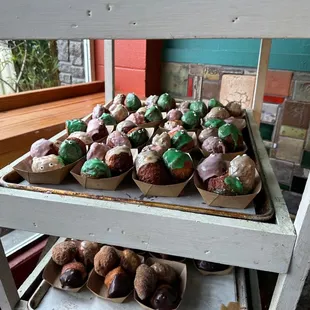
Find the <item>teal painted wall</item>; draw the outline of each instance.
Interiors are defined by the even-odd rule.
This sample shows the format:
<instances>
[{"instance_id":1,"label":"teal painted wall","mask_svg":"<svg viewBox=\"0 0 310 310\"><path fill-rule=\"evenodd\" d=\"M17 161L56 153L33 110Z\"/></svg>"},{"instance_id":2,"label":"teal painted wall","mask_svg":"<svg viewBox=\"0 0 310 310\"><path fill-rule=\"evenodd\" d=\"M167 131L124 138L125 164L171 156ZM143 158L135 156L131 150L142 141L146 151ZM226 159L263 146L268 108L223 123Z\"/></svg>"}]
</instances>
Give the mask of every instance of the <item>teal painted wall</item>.
<instances>
[{"instance_id":1,"label":"teal painted wall","mask_svg":"<svg viewBox=\"0 0 310 310\"><path fill-rule=\"evenodd\" d=\"M177 62L194 63L218 65L252 67L256 67L257 63L260 43L260 39L193 39L189 40L166 40L164 44L163 57L163 61L168 62ZM295 71L310 71L310 39L273 39L272 44L271 55L269 64L269 68L274 69L290 70Z\"/></svg>"}]
</instances>

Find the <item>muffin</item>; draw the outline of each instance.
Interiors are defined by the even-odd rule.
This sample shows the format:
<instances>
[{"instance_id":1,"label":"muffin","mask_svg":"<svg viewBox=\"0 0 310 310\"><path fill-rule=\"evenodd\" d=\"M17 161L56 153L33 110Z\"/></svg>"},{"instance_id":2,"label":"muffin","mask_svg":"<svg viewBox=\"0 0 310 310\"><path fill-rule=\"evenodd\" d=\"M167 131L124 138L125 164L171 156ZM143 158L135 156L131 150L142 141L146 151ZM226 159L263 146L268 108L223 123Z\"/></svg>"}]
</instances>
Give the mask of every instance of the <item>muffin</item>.
<instances>
[{"instance_id":1,"label":"muffin","mask_svg":"<svg viewBox=\"0 0 310 310\"><path fill-rule=\"evenodd\" d=\"M117 121L116 123L116 119L110 114L108 113L104 113L98 118L106 125L116 125Z\"/></svg>"},{"instance_id":2,"label":"muffin","mask_svg":"<svg viewBox=\"0 0 310 310\"><path fill-rule=\"evenodd\" d=\"M169 131L177 127L179 130L182 129L183 129L183 122L180 120L177 120L173 121L169 121L165 122L164 127L164 129Z\"/></svg>"},{"instance_id":3,"label":"muffin","mask_svg":"<svg viewBox=\"0 0 310 310\"><path fill-rule=\"evenodd\" d=\"M128 111L125 106L119 104L112 110L111 111L111 115L113 116L117 123L118 123L124 120L128 117Z\"/></svg>"},{"instance_id":4,"label":"muffin","mask_svg":"<svg viewBox=\"0 0 310 310\"><path fill-rule=\"evenodd\" d=\"M40 157L50 155L58 155L58 147L52 142L43 138L38 140L31 145L30 151L30 155L33 159L35 157Z\"/></svg>"},{"instance_id":5,"label":"muffin","mask_svg":"<svg viewBox=\"0 0 310 310\"><path fill-rule=\"evenodd\" d=\"M112 172L114 174L118 175L123 173L129 170L133 165L133 160L131 152L129 147L125 146L116 146L108 151L106 154L105 158L105 162Z\"/></svg>"},{"instance_id":6,"label":"muffin","mask_svg":"<svg viewBox=\"0 0 310 310\"><path fill-rule=\"evenodd\" d=\"M137 111L141 106L141 102L139 98L133 93L128 93L125 100L125 105L129 112L130 111Z\"/></svg>"},{"instance_id":7,"label":"muffin","mask_svg":"<svg viewBox=\"0 0 310 310\"><path fill-rule=\"evenodd\" d=\"M123 94L118 94L114 97L113 102L115 104L120 104L124 105L125 103L126 96Z\"/></svg>"},{"instance_id":8,"label":"muffin","mask_svg":"<svg viewBox=\"0 0 310 310\"><path fill-rule=\"evenodd\" d=\"M211 136L204 140L201 147L204 152L213 153L221 153L225 154L227 152L226 147L226 146L222 140L219 137Z\"/></svg>"},{"instance_id":9,"label":"muffin","mask_svg":"<svg viewBox=\"0 0 310 310\"><path fill-rule=\"evenodd\" d=\"M171 138L171 143L172 147L185 152L192 150L195 146L195 143L192 137L184 130L179 130L181 131L176 131L172 134L170 134Z\"/></svg>"},{"instance_id":10,"label":"muffin","mask_svg":"<svg viewBox=\"0 0 310 310\"><path fill-rule=\"evenodd\" d=\"M86 132L87 126L87 125L83 120L79 119L73 119L71 120L67 120L66 123L66 127L67 135L69 135L74 132L77 131L79 131Z\"/></svg>"},{"instance_id":11,"label":"muffin","mask_svg":"<svg viewBox=\"0 0 310 310\"><path fill-rule=\"evenodd\" d=\"M219 127L218 132L218 137L222 139L224 142L227 148L227 152L235 152L239 150L242 150L244 146L243 143L243 139L241 131L234 125L232 124L226 124Z\"/></svg>"},{"instance_id":12,"label":"muffin","mask_svg":"<svg viewBox=\"0 0 310 310\"><path fill-rule=\"evenodd\" d=\"M69 140L64 140L61 144L59 148L59 156L61 157L65 164L70 164L75 162L83 157L86 153L86 147L84 143L80 140L76 138L72 138Z\"/></svg>"},{"instance_id":13,"label":"muffin","mask_svg":"<svg viewBox=\"0 0 310 310\"><path fill-rule=\"evenodd\" d=\"M217 107L223 107L223 104L219 102L219 101L214 98L211 98L208 103L208 108L211 109Z\"/></svg>"},{"instance_id":14,"label":"muffin","mask_svg":"<svg viewBox=\"0 0 310 310\"><path fill-rule=\"evenodd\" d=\"M201 118L205 117L208 111L207 107L203 101L195 101L190 103L189 109L197 114Z\"/></svg>"},{"instance_id":15,"label":"muffin","mask_svg":"<svg viewBox=\"0 0 310 310\"><path fill-rule=\"evenodd\" d=\"M209 127L204 129L199 133L198 140L201 142L199 143L203 143L207 138L212 137L217 137L218 135L218 130L217 128Z\"/></svg>"},{"instance_id":16,"label":"muffin","mask_svg":"<svg viewBox=\"0 0 310 310\"><path fill-rule=\"evenodd\" d=\"M104 113L109 113L109 110L101 104L97 104L93 109L92 116L93 119L101 117Z\"/></svg>"},{"instance_id":17,"label":"muffin","mask_svg":"<svg viewBox=\"0 0 310 310\"><path fill-rule=\"evenodd\" d=\"M170 110L175 108L176 106L174 98L170 97L172 96L167 93L163 93L158 99L157 104L160 110L160 111L164 112L168 112Z\"/></svg>"},{"instance_id":18,"label":"muffin","mask_svg":"<svg viewBox=\"0 0 310 310\"><path fill-rule=\"evenodd\" d=\"M149 138L147 130L145 128L141 128L137 127L132 129L127 133L127 136L133 148L136 148L142 145L147 142Z\"/></svg>"},{"instance_id":19,"label":"muffin","mask_svg":"<svg viewBox=\"0 0 310 310\"><path fill-rule=\"evenodd\" d=\"M225 119L230 117L230 115L228 111L223 107L213 107L210 112L206 115L206 120L215 118L224 120Z\"/></svg>"},{"instance_id":20,"label":"muffin","mask_svg":"<svg viewBox=\"0 0 310 310\"><path fill-rule=\"evenodd\" d=\"M106 144L111 148L118 146L126 146L130 148L131 148L131 143L128 138L126 134L123 133L118 131L113 131L115 132L110 133L107 138Z\"/></svg>"},{"instance_id":21,"label":"muffin","mask_svg":"<svg viewBox=\"0 0 310 310\"><path fill-rule=\"evenodd\" d=\"M145 114L144 117L147 123L148 122L154 122L161 121L163 118L161 112L157 106L152 106L147 109Z\"/></svg>"},{"instance_id":22,"label":"muffin","mask_svg":"<svg viewBox=\"0 0 310 310\"><path fill-rule=\"evenodd\" d=\"M58 265L62 266L73 261L75 258L77 254L78 249L76 243L72 241L64 241L62 242L57 244L53 247L52 252L52 260Z\"/></svg>"},{"instance_id":23,"label":"muffin","mask_svg":"<svg viewBox=\"0 0 310 310\"><path fill-rule=\"evenodd\" d=\"M121 122L117 125L116 130L120 132L122 132L126 134L132 129L136 127L137 127L135 123L129 120L125 120Z\"/></svg>"},{"instance_id":24,"label":"muffin","mask_svg":"<svg viewBox=\"0 0 310 310\"><path fill-rule=\"evenodd\" d=\"M67 140L72 140L77 139L81 141L86 145L89 145L93 143L93 141L92 137L89 136L88 133L79 131L77 131L72 133L68 136ZM93 119L96 120L98 119Z\"/></svg>"},{"instance_id":25,"label":"muffin","mask_svg":"<svg viewBox=\"0 0 310 310\"><path fill-rule=\"evenodd\" d=\"M87 272L83 264L78 262L72 262L67 264L62 267L61 274L59 280L61 284L62 287L75 288L81 287L85 283L87 276Z\"/></svg>"},{"instance_id":26,"label":"muffin","mask_svg":"<svg viewBox=\"0 0 310 310\"><path fill-rule=\"evenodd\" d=\"M126 119L128 121L130 121L137 125L145 123L145 120L144 115L136 112L137 113L133 113L129 115Z\"/></svg>"},{"instance_id":27,"label":"muffin","mask_svg":"<svg viewBox=\"0 0 310 310\"><path fill-rule=\"evenodd\" d=\"M210 154L210 156L209 156L200 163L197 168L197 171L200 178L204 183L213 177L217 177L222 175L227 171L226 167L222 154Z\"/></svg>"},{"instance_id":28,"label":"muffin","mask_svg":"<svg viewBox=\"0 0 310 310\"><path fill-rule=\"evenodd\" d=\"M192 111L189 111L184 114L183 115L181 119L183 123L183 127L186 129L193 129L199 126L200 120L200 118L198 114Z\"/></svg>"},{"instance_id":29,"label":"muffin","mask_svg":"<svg viewBox=\"0 0 310 310\"><path fill-rule=\"evenodd\" d=\"M231 102L230 102L224 107L227 109L231 116L236 117L240 117L242 114L242 108L240 103L233 101Z\"/></svg>"},{"instance_id":30,"label":"muffin","mask_svg":"<svg viewBox=\"0 0 310 310\"><path fill-rule=\"evenodd\" d=\"M103 162L103 161L96 158L92 158L94 159L87 160L83 165L81 169L81 176L83 176L94 179L107 178L111 177L111 172L109 168L106 163Z\"/></svg>"},{"instance_id":31,"label":"muffin","mask_svg":"<svg viewBox=\"0 0 310 310\"><path fill-rule=\"evenodd\" d=\"M104 161L107 151L110 150L110 147L103 143L100 143L94 142L90 147L89 151L88 151L86 159L89 160L95 158Z\"/></svg>"},{"instance_id":32,"label":"muffin","mask_svg":"<svg viewBox=\"0 0 310 310\"><path fill-rule=\"evenodd\" d=\"M174 109L170 110L167 114L167 120L170 121L180 120L183 114L180 110L177 109Z\"/></svg>"},{"instance_id":33,"label":"muffin","mask_svg":"<svg viewBox=\"0 0 310 310\"><path fill-rule=\"evenodd\" d=\"M117 253L113 247L109 246L103 246L100 250L95 256L94 261L94 269L97 274L103 277L105 277L108 273L119 265L120 259Z\"/></svg>"}]
</instances>

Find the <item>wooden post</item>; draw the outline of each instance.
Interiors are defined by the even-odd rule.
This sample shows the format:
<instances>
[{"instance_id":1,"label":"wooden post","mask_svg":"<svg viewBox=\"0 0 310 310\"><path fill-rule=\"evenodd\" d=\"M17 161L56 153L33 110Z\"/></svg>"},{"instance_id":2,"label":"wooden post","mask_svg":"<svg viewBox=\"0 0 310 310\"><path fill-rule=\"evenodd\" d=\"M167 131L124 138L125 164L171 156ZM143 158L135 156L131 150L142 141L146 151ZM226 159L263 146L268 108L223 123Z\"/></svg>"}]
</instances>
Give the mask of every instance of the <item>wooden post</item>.
<instances>
[{"instance_id":1,"label":"wooden post","mask_svg":"<svg viewBox=\"0 0 310 310\"><path fill-rule=\"evenodd\" d=\"M1 268L0 275L0 309L5 310L13 310L15 305L16 305L19 300L19 296L17 292L17 289L15 285L13 277L6 258L2 244L0 239L0 270Z\"/></svg>"},{"instance_id":2,"label":"wooden post","mask_svg":"<svg viewBox=\"0 0 310 310\"><path fill-rule=\"evenodd\" d=\"M260 123L261 113L263 101L265 86L266 79L268 70L269 57L271 48L271 44L272 40L270 39L261 39L260 51L259 55L257 71L256 77L256 81L253 100L253 104L252 106L254 118L257 124L259 124Z\"/></svg>"},{"instance_id":3,"label":"wooden post","mask_svg":"<svg viewBox=\"0 0 310 310\"><path fill-rule=\"evenodd\" d=\"M273 310L291 310L296 308L297 304L310 268L310 240L309 236L310 232L310 176L308 176L307 182L297 214L294 223L296 231L297 237L294 248L290 267L288 273L279 275L273 296L270 307Z\"/></svg>"},{"instance_id":4,"label":"wooden post","mask_svg":"<svg viewBox=\"0 0 310 310\"><path fill-rule=\"evenodd\" d=\"M114 96L115 75L114 74L114 40L104 40L104 60L105 80L105 98L106 104L112 100L113 100Z\"/></svg>"}]
</instances>

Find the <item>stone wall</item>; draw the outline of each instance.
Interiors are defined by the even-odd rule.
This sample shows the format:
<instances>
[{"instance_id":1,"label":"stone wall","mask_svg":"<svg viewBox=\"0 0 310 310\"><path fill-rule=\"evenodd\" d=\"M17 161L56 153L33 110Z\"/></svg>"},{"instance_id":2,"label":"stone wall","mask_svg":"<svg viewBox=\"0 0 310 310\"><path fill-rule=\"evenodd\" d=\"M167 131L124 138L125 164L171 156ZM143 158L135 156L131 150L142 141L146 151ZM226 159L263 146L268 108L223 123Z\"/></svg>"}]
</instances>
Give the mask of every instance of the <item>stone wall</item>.
<instances>
[{"instance_id":1,"label":"stone wall","mask_svg":"<svg viewBox=\"0 0 310 310\"><path fill-rule=\"evenodd\" d=\"M291 213L295 214L303 192L310 167L310 131L309 127L310 113L310 73L305 73L286 71L274 71L270 70L267 77L264 101L261 118L260 131L270 157L271 162L286 201ZM162 90L169 92L176 97L198 99L206 99L215 98L220 100L224 104L232 100L240 102L245 109L251 107L254 90L256 69L251 68L203 65L196 64L174 63L163 63L162 72Z\"/></svg>"},{"instance_id":2,"label":"stone wall","mask_svg":"<svg viewBox=\"0 0 310 310\"><path fill-rule=\"evenodd\" d=\"M57 40L57 44L59 65L59 78L62 86L63 85L76 84L85 82L84 62L83 47L83 40Z\"/></svg>"}]
</instances>

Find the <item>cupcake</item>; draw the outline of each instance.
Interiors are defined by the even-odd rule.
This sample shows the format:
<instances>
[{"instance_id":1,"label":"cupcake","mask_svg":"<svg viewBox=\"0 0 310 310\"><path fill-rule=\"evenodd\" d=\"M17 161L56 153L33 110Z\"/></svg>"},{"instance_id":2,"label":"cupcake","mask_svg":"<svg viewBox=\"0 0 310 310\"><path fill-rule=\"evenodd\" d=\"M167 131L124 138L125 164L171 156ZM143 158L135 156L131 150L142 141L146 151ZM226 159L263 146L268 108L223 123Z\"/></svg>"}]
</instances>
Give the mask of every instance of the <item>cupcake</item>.
<instances>
[{"instance_id":1,"label":"cupcake","mask_svg":"<svg viewBox=\"0 0 310 310\"><path fill-rule=\"evenodd\" d=\"M167 114L167 120L170 121L180 120L182 116L183 115L181 111L177 109L174 109L170 110Z\"/></svg>"},{"instance_id":2,"label":"cupcake","mask_svg":"<svg viewBox=\"0 0 310 310\"><path fill-rule=\"evenodd\" d=\"M184 102L177 103L177 107L180 111L185 110L189 110L190 102L188 101L182 101Z\"/></svg>"},{"instance_id":3,"label":"cupcake","mask_svg":"<svg viewBox=\"0 0 310 310\"><path fill-rule=\"evenodd\" d=\"M153 145L158 145L162 147L166 150L170 148L171 146L171 139L168 133L166 132L162 132L161 134L157 134L153 137L152 142Z\"/></svg>"},{"instance_id":4,"label":"cupcake","mask_svg":"<svg viewBox=\"0 0 310 310\"><path fill-rule=\"evenodd\" d=\"M144 115L136 112L131 114L125 119L128 121L130 121L137 125L145 123L145 119Z\"/></svg>"},{"instance_id":5,"label":"cupcake","mask_svg":"<svg viewBox=\"0 0 310 310\"><path fill-rule=\"evenodd\" d=\"M85 283L87 276L87 272L84 265L82 263L78 262L72 262L67 264L62 267L61 274L59 280L61 284L62 287L75 288L81 287Z\"/></svg>"},{"instance_id":6,"label":"cupcake","mask_svg":"<svg viewBox=\"0 0 310 310\"><path fill-rule=\"evenodd\" d=\"M101 119L105 125L116 125L117 121L116 123L116 119L110 114L108 113L104 113L99 117L100 121Z\"/></svg>"},{"instance_id":7,"label":"cupcake","mask_svg":"<svg viewBox=\"0 0 310 310\"><path fill-rule=\"evenodd\" d=\"M106 144L111 148L118 146L126 146L130 148L131 148L131 143L128 138L126 134L123 133L118 131L113 131L115 132L110 133L107 138Z\"/></svg>"},{"instance_id":8,"label":"cupcake","mask_svg":"<svg viewBox=\"0 0 310 310\"><path fill-rule=\"evenodd\" d=\"M167 93L163 93L158 99L157 104L160 110L160 111L164 112L168 112L170 110L175 108L176 106L174 98L170 97L172 96Z\"/></svg>"},{"instance_id":9,"label":"cupcake","mask_svg":"<svg viewBox=\"0 0 310 310\"><path fill-rule=\"evenodd\" d=\"M183 115L181 119L183 123L183 127L186 129L193 129L199 126L200 118L198 114L192 111L189 111L184 114Z\"/></svg>"},{"instance_id":10,"label":"cupcake","mask_svg":"<svg viewBox=\"0 0 310 310\"><path fill-rule=\"evenodd\" d=\"M120 104L124 105L125 103L126 96L123 94L118 94L114 97L113 102L115 104Z\"/></svg>"},{"instance_id":11,"label":"cupcake","mask_svg":"<svg viewBox=\"0 0 310 310\"><path fill-rule=\"evenodd\" d=\"M148 122L154 122L161 121L163 118L161 112L157 106L152 106L147 109L145 114L144 117L147 123Z\"/></svg>"},{"instance_id":12,"label":"cupcake","mask_svg":"<svg viewBox=\"0 0 310 310\"><path fill-rule=\"evenodd\" d=\"M115 119L117 123L118 123L124 120L128 117L128 111L125 106L119 104L115 106L115 109L114 107L112 111L111 109L111 114Z\"/></svg>"},{"instance_id":13,"label":"cupcake","mask_svg":"<svg viewBox=\"0 0 310 310\"><path fill-rule=\"evenodd\" d=\"M225 154L227 152L226 147L226 146L222 140L219 137L211 136L204 140L201 147L204 152L213 153L221 153Z\"/></svg>"},{"instance_id":14,"label":"cupcake","mask_svg":"<svg viewBox=\"0 0 310 310\"><path fill-rule=\"evenodd\" d=\"M146 111L147 111L147 107L145 106L140 107L136 112L144 115L145 115Z\"/></svg>"},{"instance_id":15,"label":"cupcake","mask_svg":"<svg viewBox=\"0 0 310 310\"><path fill-rule=\"evenodd\" d=\"M231 116L236 117L240 117L242 114L242 108L240 103L233 101L231 102L230 102L224 107L227 109Z\"/></svg>"},{"instance_id":16,"label":"cupcake","mask_svg":"<svg viewBox=\"0 0 310 310\"><path fill-rule=\"evenodd\" d=\"M61 168L65 166L63 161L61 157L60 157L56 155L52 154L50 155L39 157L34 157L32 161L32 165L31 168L33 172L37 173L42 172L46 172L56 170Z\"/></svg>"},{"instance_id":17,"label":"cupcake","mask_svg":"<svg viewBox=\"0 0 310 310\"><path fill-rule=\"evenodd\" d=\"M171 143L172 147L185 152L189 151L193 149L195 145L195 143L192 137L184 130L179 130L181 131L174 131L171 135L169 131L169 134L171 138Z\"/></svg>"},{"instance_id":18,"label":"cupcake","mask_svg":"<svg viewBox=\"0 0 310 310\"><path fill-rule=\"evenodd\" d=\"M210 119L206 119L204 122L204 127L208 128L212 127L210 128L218 128L225 124L225 121L221 119L216 118L212 118Z\"/></svg>"},{"instance_id":19,"label":"cupcake","mask_svg":"<svg viewBox=\"0 0 310 310\"><path fill-rule=\"evenodd\" d=\"M139 98L133 93L128 93L125 100L125 105L129 112L130 111L137 111L141 106L141 102Z\"/></svg>"},{"instance_id":20,"label":"cupcake","mask_svg":"<svg viewBox=\"0 0 310 310\"><path fill-rule=\"evenodd\" d=\"M91 137L93 141L97 141L107 136L108 135L108 131L106 127L104 122L100 119L93 119L89 121L87 128L87 134Z\"/></svg>"},{"instance_id":21,"label":"cupcake","mask_svg":"<svg viewBox=\"0 0 310 310\"><path fill-rule=\"evenodd\" d=\"M105 158L105 162L112 172L114 174L118 175L123 173L129 170L133 165L133 160L131 152L129 147L125 146L117 146L109 150L106 154Z\"/></svg>"},{"instance_id":22,"label":"cupcake","mask_svg":"<svg viewBox=\"0 0 310 310\"><path fill-rule=\"evenodd\" d=\"M224 120L225 122L226 123L235 125L240 131L244 129L246 127L246 123L245 119L241 118L236 118L231 116L231 117L228 118Z\"/></svg>"},{"instance_id":23,"label":"cupcake","mask_svg":"<svg viewBox=\"0 0 310 310\"><path fill-rule=\"evenodd\" d=\"M149 139L147 130L145 128L141 128L137 127L135 128L134 128L127 133L127 136L133 148L136 148L142 145L148 141L148 139Z\"/></svg>"},{"instance_id":24,"label":"cupcake","mask_svg":"<svg viewBox=\"0 0 310 310\"><path fill-rule=\"evenodd\" d=\"M203 101L195 101L191 103L190 104L189 109L197 114L201 118L205 117L208 111L207 107Z\"/></svg>"},{"instance_id":25,"label":"cupcake","mask_svg":"<svg viewBox=\"0 0 310 310\"><path fill-rule=\"evenodd\" d=\"M160 98L156 95L152 95L148 97L145 102L146 106L149 107L157 104L158 98Z\"/></svg>"},{"instance_id":26,"label":"cupcake","mask_svg":"<svg viewBox=\"0 0 310 310\"><path fill-rule=\"evenodd\" d=\"M121 122L117 125L116 130L118 131L126 134L132 129L136 127L137 127L135 123L129 120L126 120Z\"/></svg>"},{"instance_id":27,"label":"cupcake","mask_svg":"<svg viewBox=\"0 0 310 310\"><path fill-rule=\"evenodd\" d=\"M31 145L30 151L30 155L32 158L36 157L40 157L50 155L58 155L58 149L56 145L52 142L43 138L38 140Z\"/></svg>"},{"instance_id":28,"label":"cupcake","mask_svg":"<svg viewBox=\"0 0 310 310\"><path fill-rule=\"evenodd\" d=\"M224 120L225 119L230 117L230 115L228 111L223 107L213 107L210 112L206 115L206 120L215 118Z\"/></svg>"},{"instance_id":29,"label":"cupcake","mask_svg":"<svg viewBox=\"0 0 310 310\"><path fill-rule=\"evenodd\" d=\"M208 103L208 108L211 109L215 108L216 107L223 107L223 104L219 102L219 101L214 98L211 98Z\"/></svg>"},{"instance_id":30,"label":"cupcake","mask_svg":"<svg viewBox=\"0 0 310 310\"><path fill-rule=\"evenodd\" d=\"M79 119L73 119L71 120L67 120L66 123L66 127L67 135L69 135L74 132L79 131L86 132L87 126L87 125L83 120Z\"/></svg>"},{"instance_id":31,"label":"cupcake","mask_svg":"<svg viewBox=\"0 0 310 310\"><path fill-rule=\"evenodd\" d=\"M90 147L89 151L88 151L86 159L88 160L91 159L96 158L100 160L104 161L107 151L110 150L110 147L103 143L100 143L94 142Z\"/></svg>"},{"instance_id":32,"label":"cupcake","mask_svg":"<svg viewBox=\"0 0 310 310\"><path fill-rule=\"evenodd\" d=\"M218 132L218 137L222 139L227 147L227 152L236 152L243 149L243 138L241 132L237 127L232 124L226 124L219 127Z\"/></svg>"},{"instance_id":33,"label":"cupcake","mask_svg":"<svg viewBox=\"0 0 310 310\"><path fill-rule=\"evenodd\" d=\"M165 122L164 127L164 129L170 131L175 128L179 128L177 129L179 130L183 129L182 123L183 124L181 120L176 120L174 121L169 121Z\"/></svg>"},{"instance_id":34,"label":"cupcake","mask_svg":"<svg viewBox=\"0 0 310 310\"><path fill-rule=\"evenodd\" d=\"M92 117L93 119L98 118L103 114L105 113L109 113L109 110L101 104L97 104L94 108L92 113Z\"/></svg>"},{"instance_id":35,"label":"cupcake","mask_svg":"<svg viewBox=\"0 0 310 310\"><path fill-rule=\"evenodd\" d=\"M79 131L77 131L72 133L68 136L67 140L73 140L77 139L81 141L86 145L89 145L93 143L93 141L92 137L89 136L88 133ZM94 120L96 120L95 118Z\"/></svg>"},{"instance_id":36,"label":"cupcake","mask_svg":"<svg viewBox=\"0 0 310 310\"><path fill-rule=\"evenodd\" d=\"M75 162L83 157L86 153L86 147L84 143L80 140L76 138L72 138L69 140L64 140L61 144L59 148L59 156L61 157L65 164L70 164Z\"/></svg>"},{"instance_id":37,"label":"cupcake","mask_svg":"<svg viewBox=\"0 0 310 310\"><path fill-rule=\"evenodd\" d=\"M160 156L164 155L162 154L168 149L163 146L164 145L159 145L151 144L150 145L146 145L141 151L141 152L154 151Z\"/></svg>"},{"instance_id":38,"label":"cupcake","mask_svg":"<svg viewBox=\"0 0 310 310\"><path fill-rule=\"evenodd\" d=\"M103 161L96 158L92 158L94 159L87 160L83 165L81 169L81 176L83 176L94 179L107 178L111 177L111 172L109 168L106 163L103 162Z\"/></svg>"},{"instance_id":39,"label":"cupcake","mask_svg":"<svg viewBox=\"0 0 310 310\"><path fill-rule=\"evenodd\" d=\"M204 129L199 133L198 139L200 143L203 143L207 138L212 137L217 137L218 135L218 129L216 128L209 127Z\"/></svg>"}]
</instances>

